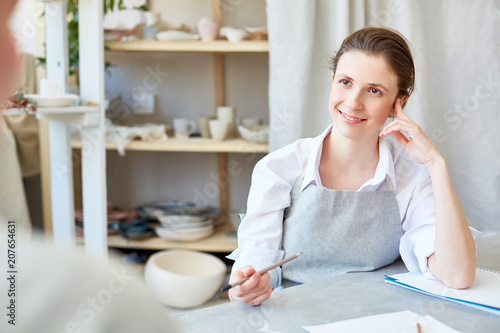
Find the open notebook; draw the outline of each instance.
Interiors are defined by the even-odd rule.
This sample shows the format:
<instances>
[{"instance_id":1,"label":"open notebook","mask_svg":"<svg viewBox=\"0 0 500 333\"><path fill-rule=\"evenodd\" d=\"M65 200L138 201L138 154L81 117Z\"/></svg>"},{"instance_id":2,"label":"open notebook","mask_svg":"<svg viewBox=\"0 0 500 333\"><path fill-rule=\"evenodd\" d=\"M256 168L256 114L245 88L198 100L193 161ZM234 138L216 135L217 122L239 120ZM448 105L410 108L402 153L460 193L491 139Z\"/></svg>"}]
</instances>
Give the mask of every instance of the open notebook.
<instances>
[{"instance_id":1,"label":"open notebook","mask_svg":"<svg viewBox=\"0 0 500 333\"><path fill-rule=\"evenodd\" d=\"M405 273L386 276L385 281L390 284L392 284L429 295L465 305L500 315L500 272L481 268L477 268L476 273L476 279L470 288L466 289L456 289L448 288L441 282L437 280L430 280L424 279L420 273Z\"/></svg>"}]
</instances>

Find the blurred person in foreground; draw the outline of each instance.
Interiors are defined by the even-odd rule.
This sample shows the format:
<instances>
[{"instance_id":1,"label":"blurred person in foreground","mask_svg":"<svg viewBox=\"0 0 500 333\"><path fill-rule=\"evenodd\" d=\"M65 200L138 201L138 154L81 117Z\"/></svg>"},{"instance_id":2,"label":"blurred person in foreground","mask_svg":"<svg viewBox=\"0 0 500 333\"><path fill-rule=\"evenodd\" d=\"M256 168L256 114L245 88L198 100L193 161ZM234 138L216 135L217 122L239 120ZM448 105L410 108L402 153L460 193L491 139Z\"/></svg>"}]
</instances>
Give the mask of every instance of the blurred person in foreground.
<instances>
[{"instance_id":1,"label":"blurred person in foreground","mask_svg":"<svg viewBox=\"0 0 500 333\"><path fill-rule=\"evenodd\" d=\"M0 213L0 252L2 256L0 267L2 274L0 285L0 297L1 309L0 332L49 332L53 333L102 332L176 332L165 310L150 297L142 281L142 277L131 272L131 268L119 264L118 260L112 255L108 263L89 256L82 251L55 249L48 241L44 242L42 235L31 234L22 228L8 227L8 217ZM18 56L14 40L8 28L10 16L16 4L16 0L0 0L0 106L10 94L18 68Z\"/></svg>"}]
</instances>

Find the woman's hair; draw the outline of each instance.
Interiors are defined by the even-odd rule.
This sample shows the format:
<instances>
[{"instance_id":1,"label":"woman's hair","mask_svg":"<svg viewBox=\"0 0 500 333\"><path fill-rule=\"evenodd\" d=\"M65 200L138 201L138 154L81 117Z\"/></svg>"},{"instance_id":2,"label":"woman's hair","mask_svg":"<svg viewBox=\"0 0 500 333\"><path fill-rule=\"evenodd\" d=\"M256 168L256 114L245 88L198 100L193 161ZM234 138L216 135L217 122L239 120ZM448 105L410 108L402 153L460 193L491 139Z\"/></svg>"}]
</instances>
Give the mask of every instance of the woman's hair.
<instances>
[{"instance_id":1,"label":"woman's hair","mask_svg":"<svg viewBox=\"0 0 500 333\"><path fill-rule=\"evenodd\" d=\"M414 89L415 79L415 69L413 59L406 38L396 31L385 28L381 28L371 27L358 30L347 37L331 60L331 68L334 74L335 74L339 60L346 53L350 51L360 51L371 56L380 56L384 58L398 78L398 97L405 96L410 96Z\"/></svg>"}]
</instances>

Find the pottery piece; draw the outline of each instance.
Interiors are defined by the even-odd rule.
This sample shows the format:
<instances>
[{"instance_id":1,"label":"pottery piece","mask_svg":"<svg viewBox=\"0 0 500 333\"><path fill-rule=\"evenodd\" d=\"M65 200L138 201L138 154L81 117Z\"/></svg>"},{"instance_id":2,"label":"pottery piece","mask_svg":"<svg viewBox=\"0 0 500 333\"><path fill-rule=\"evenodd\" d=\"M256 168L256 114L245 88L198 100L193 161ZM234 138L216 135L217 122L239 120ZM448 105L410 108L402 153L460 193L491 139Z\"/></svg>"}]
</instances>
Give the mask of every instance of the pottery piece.
<instances>
[{"instance_id":1,"label":"pottery piece","mask_svg":"<svg viewBox=\"0 0 500 333\"><path fill-rule=\"evenodd\" d=\"M226 137L228 138L232 138L236 136L236 125L235 108L230 106L221 106L217 108L217 118L222 122L226 124L227 128L227 133Z\"/></svg>"},{"instance_id":2,"label":"pottery piece","mask_svg":"<svg viewBox=\"0 0 500 333\"><path fill-rule=\"evenodd\" d=\"M176 137L186 138L190 135L195 132L196 128L196 125L194 121L188 119L182 118L175 118L173 121L173 127Z\"/></svg>"},{"instance_id":3,"label":"pottery piece","mask_svg":"<svg viewBox=\"0 0 500 333\"><path fill-rule=\"evenodd\" d=\"M224 140L227 136L228 128L227 122L222 121L218 119L216 120L210 120L209 123L210 134L212 139L218 141Z\"/></svg>"},{"instance_id":4,"label":"pottery piece","mask_svg":"<svg viewBox=\"0 0 500 333\"><path fill-rule=\"evenodd\" d=\"M202 41L212 41L216 39L218 35L219 31L219 24L208 20L203 20L203 19L198 22L197 26L198 28L198 32L200 36Z\"/></svg>"},{"instance_id":5,"label":"pottery piece","mask_svg":"<svg viewBox=\"0 0 500 333\"><path fill-rule=\"evenodd\" d=\"M152 255L147 262L145 268L145 281L152 294L160 303L177 308L189 308L198 306L206 302L214 296L223 283L226 272L226 265L218 258L210 254L186 250L169 250L158 252Z\"/></svg>"},{"instance_id":6,"label":"pottery piece","mask_svg":"<svg viewBox=\"0 0 500 333\"><path fill-rule=\"evenodd\" d=\"M211 136L210 134L209 121L217 118L215 116L203 115L202 115L199 117L199 124L201 135L204 138L210 138Z\"/></svg>"}]
</instances>

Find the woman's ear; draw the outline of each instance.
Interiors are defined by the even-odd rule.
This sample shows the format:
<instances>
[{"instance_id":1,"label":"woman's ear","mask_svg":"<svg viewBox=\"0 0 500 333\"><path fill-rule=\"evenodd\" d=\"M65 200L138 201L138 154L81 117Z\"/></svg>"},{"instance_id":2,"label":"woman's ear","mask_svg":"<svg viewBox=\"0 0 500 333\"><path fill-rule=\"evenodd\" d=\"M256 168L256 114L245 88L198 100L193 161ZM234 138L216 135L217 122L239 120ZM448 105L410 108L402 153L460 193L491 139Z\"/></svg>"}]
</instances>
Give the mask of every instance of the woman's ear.
<instances>
[{"instance_id":1,"label":"woman's ear","mask_svg":"<svg viewBox=\"0 0 500 333\"><path fill-rule=\"evenodd\" d=\"M401 98L402 104L402 109L404 109L406 105L408 98L408 96L406 95Z\"/></svg>"}]
</instances>

